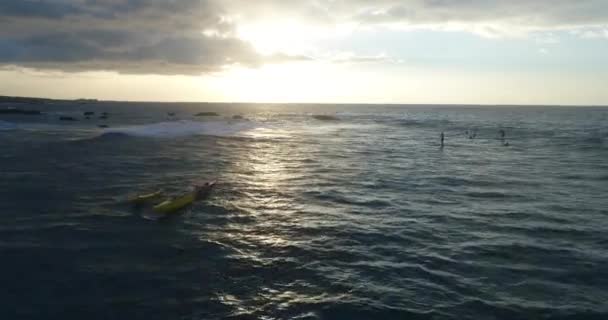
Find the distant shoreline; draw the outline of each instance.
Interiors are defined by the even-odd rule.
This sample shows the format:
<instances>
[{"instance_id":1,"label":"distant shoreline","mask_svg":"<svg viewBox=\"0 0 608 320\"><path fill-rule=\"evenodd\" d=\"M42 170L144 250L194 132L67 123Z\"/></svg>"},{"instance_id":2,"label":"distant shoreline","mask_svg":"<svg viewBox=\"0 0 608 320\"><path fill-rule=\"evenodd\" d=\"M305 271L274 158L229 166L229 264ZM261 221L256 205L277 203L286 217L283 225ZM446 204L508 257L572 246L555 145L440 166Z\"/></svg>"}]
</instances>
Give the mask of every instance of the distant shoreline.
<instances>
[{"instance_id":1,"label":"distant shoreline","mask_svg":"<svg viewBox=\"0 0 608 320\"><path fill-rule=\"evenodd\" d=\"M308 102L304 103L298 102L224 102L202 101L147 101L127 100L123 101L119 100L104 100L84 98L74 99L61 99L34 97L10 96L0 95L0 105L11 103L37 104L70 103L79 103L83 104L96 103L142 103L159 104L163 103L178 104L238 104L242 105L247 104L286 105L357 105L380 106L393 106L398 107L402 106L411 107L444 107L487 108L522 107L529 107L540 108L544 107L561 108L606 108L608 105L565 105L533 104L528 105L518 104L437 104L427 103L423 104L409 103L316 103Z\"/></svg>"},{"instance_id":2,"label":"distant shoreline","mask_svg":"<svg viewBox=\"0 0 608 320\"><path fill-rule=\"evenodd\" d=\"M88 103L95 103L100 102L100 100L94 99L58 99L44 98L30 97L8 96L0 96L0 103L18 103L37 104L41 104L57 102L65 102Z\"/></svg>"}]
</instances>

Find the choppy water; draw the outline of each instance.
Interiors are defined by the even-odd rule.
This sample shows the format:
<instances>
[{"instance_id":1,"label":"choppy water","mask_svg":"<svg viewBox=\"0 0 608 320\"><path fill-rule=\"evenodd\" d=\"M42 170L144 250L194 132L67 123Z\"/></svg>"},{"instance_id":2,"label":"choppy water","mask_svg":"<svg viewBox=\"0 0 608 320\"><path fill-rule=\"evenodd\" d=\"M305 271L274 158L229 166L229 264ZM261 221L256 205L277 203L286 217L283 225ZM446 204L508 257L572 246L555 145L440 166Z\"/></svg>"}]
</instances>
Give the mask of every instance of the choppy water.
<instances>
[{"instance_id":1,"label":"choppy water","mask_svg":"<svg viewBox=\"0 0 608 320\"><path fill-rule=\"evenodd\" d=\"M102 103L93 105L36 105L47 113L40 116L0 116L0 318L5 319L567 319L608 319L608 108L496 108L409 106L370 106L138 104ZM162 188L171 194L186 190L192 183L216 177L219 182L211 197L170 220L147 220L123 202L130 194ZM82 111L110 112L109 120L82 120ZM222 116L201 118L191 116L199 111L216 111ZM335 114L339 121L319 121L312 114ZM81 118L78 122L58 122L59 114ZM503 146L497 132L505 129L509 146ZM446 133L446 146L439 149L439 132ZM248 120L230 120L233 114L241 114ZM478 133L476 139L468 139L466 131ZM176 112L178 120L167 117L168 111ZM98 123L108 123L109 129L96 128Z\"/></svg>"}]
</instances>

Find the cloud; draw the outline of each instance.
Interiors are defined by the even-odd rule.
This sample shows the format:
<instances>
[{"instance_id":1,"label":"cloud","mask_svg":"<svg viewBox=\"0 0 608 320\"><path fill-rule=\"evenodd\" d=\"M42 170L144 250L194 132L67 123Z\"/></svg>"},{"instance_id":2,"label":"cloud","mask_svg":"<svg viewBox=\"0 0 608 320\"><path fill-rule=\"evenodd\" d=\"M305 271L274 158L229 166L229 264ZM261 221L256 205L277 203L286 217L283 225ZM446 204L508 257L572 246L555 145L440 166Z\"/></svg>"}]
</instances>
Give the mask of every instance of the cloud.
<instances>
[{"instance_id":1,"label":"cloud","mask_svg":"<svg viewBox=\"0 0 608 320\"><path fill-rule=\"evenodd\" d=\"M573 30L572 33L573 34L585 39L608 39L608 27L604 28L590 28L578 30Z\"/></svg>"},{"instance_id":2,"label":"cloud","mask_svg":"<svg viewBox=\"0 0 608 320\"><path fill-rule=\"evenodd\" d=\"M455 0L319 0L299 1L261 0L265 17L271 15L283 18L292 16L301 19L307 19L311 22L330 24L351 23L369 27L386 25L407 28L423 28L445 30L463 30L487 36L522 36L532 31L555 30L603 25L608 25L608 1L600 0ZM246 18L255 19L259 12L248 9L253 6L246 4L253 2L246 0L226 0L228 7Z\"/></svg>"},{"instance_id":3,"label":"cloud","mask_svg":"<svg viewBox=\"0 0 608 320\"><path fill-rule=\"evenodd\" d=\"M443 30L463 30L491 37L533 35L541 32L568 29L582 30L580 34L586 37L603 37L608 23L608 1L602 0L382 0L310 0L294 1L272 0L20 0L0 0L0 64L71 71L106 70L128 73L178 74L197 74L217 71L228 65L257 66L266 63L312 59L301 55L276 54L271 56L262 56L247 42L237 36L238 26L266 19L297 21L306 24L330 28L346 24L372 28L379 26L388 26L400 28L423 28ZM353 55L348 61L378 61L386 58ZM545 42L554 40L546 37L536 41ZM297 40L300 36L294 33L293 38Z\"/></svg>"},{"instance_id":4,"label":"cloud","mask_svg":"<svg viewBox=\"0 0 608 320\"><path fill-rule=\"evenodd\" d=\"M250 44L234 37L234 24L225 18L226 13L217 1L195 0L166 1L158 0L104 0L100 1L86 0L41 0L37 1L21 0L1 0L0 5L0 21L2 25L0 32L0 64L73 71L108 70L129 73L178 74L197 74L219 70L224 66L232 64L255 66L264 62L265 57L258 55ZM204 34L205 30L214 32Z\"/></svg>"},{"instance_id":5,"label":"cloud","mask_svg":"<svg viewBox=\"0 0 608 320\"><path fill-rule=\"evenodd\" d=\"M508 1L490 0L468 0L464 1L450 0L415 0L413 1L385 1L380 6L363 9L355 18L358 22L373 24L397 24L408 26L448 27L457 28L487 35L517 35L524 34L530 31L549 30L587 26L608 23L608 2L597 0L582 0L578 1L562 0L512 0Z\"/></svg>"},{"instance_id":6,"label":"cloud","mask_svg":"<svg viewBox=\"0 0 608 320\"><path fill-rule=\"evenodd\" d=\"M61 18L67 15L78 13L78 8L71 5L67 2L55 1L36 1L26 0L22 1L6 0L0 3L0 12L5 16L24 18L32 17L47 18Z\"/></svg>"},{"instance_id":7,"label":"cloud","mask_svg":"<svg viewBox=\"0 0 608 320\"><path fill-rule=\"evenodd\" d=\"M311 60L333 63L348 64L382 63L387 63L394 64L399 62L383 53L378 54L374 55L364 55L349 51L332 51L328 52L320 52L312 53L306 57Z\"/></svg>"}]
</instances>

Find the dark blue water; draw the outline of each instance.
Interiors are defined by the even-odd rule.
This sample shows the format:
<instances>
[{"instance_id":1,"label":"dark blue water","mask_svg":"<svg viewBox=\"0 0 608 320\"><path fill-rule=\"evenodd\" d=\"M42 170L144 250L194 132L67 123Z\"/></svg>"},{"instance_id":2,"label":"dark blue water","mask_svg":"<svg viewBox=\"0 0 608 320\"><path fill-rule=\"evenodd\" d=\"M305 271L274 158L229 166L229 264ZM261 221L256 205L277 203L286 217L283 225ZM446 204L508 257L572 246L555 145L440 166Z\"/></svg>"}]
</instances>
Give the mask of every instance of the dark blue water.
<instances>
[{"instance_id":1,"label":"dark blue water","mask_svg":"<svg viewBox=\"0 0 608 320\"><path fill-rule=\"evenodd\" d=\"M31 105L46 112L39 116L0 116L0 319L551 319L608 319L608 108L484 108L468 107L156 104ZM187 191L193 183L215 178L220 182L210 197L170 219L153 220L124 203L130 195L164 189L169 195ZM310 116L317 114L337 115L338 121L320 121ZM193 117L200 111L218 111L220 117ZM76 116L80 121L58 122L59 115ZM83 119L82 111L97 111L93 119ZM439 148L439 133L445 131L445 148ZM103 110L111 114L108 120L96 119ZM498 136L505 129L507 146ZM237 113L246 119L230 119ZM104 122L109 129L96 128Z\"/></svg>"}]
</instances>

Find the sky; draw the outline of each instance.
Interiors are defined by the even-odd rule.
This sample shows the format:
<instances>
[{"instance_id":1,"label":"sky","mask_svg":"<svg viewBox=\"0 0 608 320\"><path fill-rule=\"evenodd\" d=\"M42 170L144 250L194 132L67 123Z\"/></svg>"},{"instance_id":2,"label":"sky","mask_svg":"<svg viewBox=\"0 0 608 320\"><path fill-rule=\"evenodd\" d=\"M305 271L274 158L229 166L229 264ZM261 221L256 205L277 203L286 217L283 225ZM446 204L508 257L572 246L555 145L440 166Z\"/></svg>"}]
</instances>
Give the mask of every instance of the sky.
<instances>
[{"instance_id":1,"label":"sky","mask_svg":"<svg viewBox=\"0 0 608 320\"><path fill-rule=\"evenodd\" d=\"M0 0L0 95L31 96L57 98L93 98L109 100L243 102L459 104L608 105L608 1L603 0L219 0Z\"/></svg>"}]
</instances>

